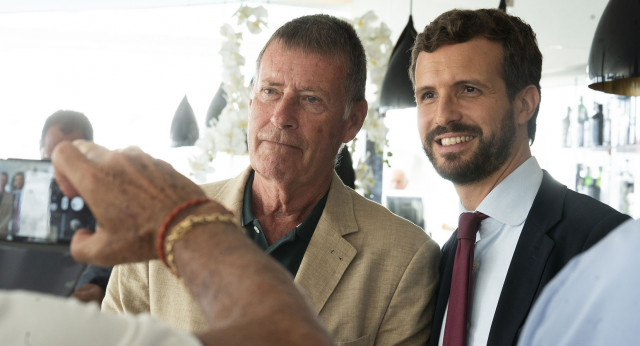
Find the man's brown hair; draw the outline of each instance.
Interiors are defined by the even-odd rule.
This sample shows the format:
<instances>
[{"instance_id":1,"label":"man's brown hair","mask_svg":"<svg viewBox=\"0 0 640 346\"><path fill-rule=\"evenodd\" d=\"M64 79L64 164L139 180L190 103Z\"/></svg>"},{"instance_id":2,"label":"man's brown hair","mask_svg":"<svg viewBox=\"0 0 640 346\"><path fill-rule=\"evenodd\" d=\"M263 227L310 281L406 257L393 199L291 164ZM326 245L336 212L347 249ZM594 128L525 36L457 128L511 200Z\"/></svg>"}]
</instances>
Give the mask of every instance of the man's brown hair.
<instances>
[{"instance_id":1,"label":"man's brown hair","mask_svg":"<svg viewBox=\"0 0 640 346\"><path fill-rule=\"evenodd\" d=\"M466 42L477 37L481 37L500 44L503 48L502 77L505 82L509 99L513 101L518 92L529 85L534 85L540 94L540 84L542 65L542 55L538 47L535 33L530 26L518 17L509 15L500 10L495 9L461 10L456 9L443 13L425 27L424 31L417 36L412 51L412 58L409 73L415 88L415 74L417 58L420 52L432 53L441 47L447 45ZM528 136L531 144L534 140L536 129L536 121L539 109L539 103L528 125Z\"/></svg>"}]
</instances>

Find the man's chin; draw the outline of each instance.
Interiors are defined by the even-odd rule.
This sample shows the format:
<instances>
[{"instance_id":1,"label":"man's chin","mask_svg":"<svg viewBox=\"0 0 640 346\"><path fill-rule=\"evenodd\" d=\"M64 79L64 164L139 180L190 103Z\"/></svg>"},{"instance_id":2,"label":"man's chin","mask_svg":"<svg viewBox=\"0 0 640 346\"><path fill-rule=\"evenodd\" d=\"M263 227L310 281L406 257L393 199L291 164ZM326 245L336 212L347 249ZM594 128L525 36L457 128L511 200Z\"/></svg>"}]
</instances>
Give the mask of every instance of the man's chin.
<instances>
[{"instance_id":1,"label":"man's chin","mask_svg":"<svg viewBox=\"0 0 640 346\"><path fill-rule=\"evenodd\" d=\"M291 175L292 170L287 169L288 166L274 162L270 162L265 164L258 164L254 166L254 170L262 176L270 180L278 181L283 182L287 181Z\"/></svg>"},{"instance_id":2,"label":"man's chin","mask_svg":"<svg viewBox=\"0 0 640 346\"><path fill-rule=\"evenodd\" d=\"M436 170L436 171L440 172L441 170L445 171L450 170L456 170L458 165L459 167L462 159L460 154L456 153L450 153L440 154L436 155L432 150L424 150L429 160Z\"/></svg>"},{"instance_id":3,"label":"man's chin","mask_svg":"<svg viewBox=\"0 0 640 346\"><path fill-rule=\"evenodd\" d=\"M467 185L478 181L477 176L477 172L472 168L468 162L462 162L460 155L449 153L441 157L436 158L437 161L430 159L436 172L444 179L458 185Z\"/></svg>"}]
</instances>

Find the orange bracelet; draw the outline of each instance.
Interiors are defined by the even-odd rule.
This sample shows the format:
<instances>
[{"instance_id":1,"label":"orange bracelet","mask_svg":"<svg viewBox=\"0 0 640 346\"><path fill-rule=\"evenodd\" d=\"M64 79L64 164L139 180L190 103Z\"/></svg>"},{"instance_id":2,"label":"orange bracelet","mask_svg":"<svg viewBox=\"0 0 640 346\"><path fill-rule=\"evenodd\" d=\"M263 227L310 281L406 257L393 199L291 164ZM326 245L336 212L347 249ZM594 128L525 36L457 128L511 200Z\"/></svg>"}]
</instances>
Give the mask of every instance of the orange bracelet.
<instances>
[{"instance_id":1,"label":"orange bracelet","mask_svg":"<svg viewBox=\"0 0 640 346\"><path fill-rule=\"evenodd\" d=\"M191 206L212 201L208 198L199 198L184 203L175 208L165 220L161 227L157 237L157 252L159 257L167 268L171 268L170 267L165 256L164 245L164 240L166 232L168 226L177 214L182 211Z\"/></svg>"}]
</instances>

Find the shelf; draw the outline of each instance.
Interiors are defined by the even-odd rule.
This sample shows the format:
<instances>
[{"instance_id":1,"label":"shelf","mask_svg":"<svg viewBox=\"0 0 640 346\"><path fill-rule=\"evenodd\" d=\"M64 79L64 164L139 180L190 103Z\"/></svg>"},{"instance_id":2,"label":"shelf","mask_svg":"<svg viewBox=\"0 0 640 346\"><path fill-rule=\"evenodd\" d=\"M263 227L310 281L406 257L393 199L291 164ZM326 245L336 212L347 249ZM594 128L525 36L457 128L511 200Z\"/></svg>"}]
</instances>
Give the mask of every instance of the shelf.
<instances>
[{"instance_id":1,"label":"shelf","mask_svg":"<svg viewBox=\"0 0 640 346\"><path fill-rule=\"evenodd\" d=\"M612 149L620 153L640 153L640 143L635 143L637 144L628 145L613 147Z\"/></svg>"},{"instance_id":2,"label":"shelf","mask_svg":"<svg viewBox=\"0 0 640 346\"><path fill-rule=\"evenodd\" d=\"M597 153L604 152L611 154L612 152L619 153L636 153L640 154L640 143L636 143L638 144L634 144L619 146L607 146L585 147L564 147L563 150L571 151L575 151L579 153L585 153L593 152Z\"/></svg>"}]
</instances>

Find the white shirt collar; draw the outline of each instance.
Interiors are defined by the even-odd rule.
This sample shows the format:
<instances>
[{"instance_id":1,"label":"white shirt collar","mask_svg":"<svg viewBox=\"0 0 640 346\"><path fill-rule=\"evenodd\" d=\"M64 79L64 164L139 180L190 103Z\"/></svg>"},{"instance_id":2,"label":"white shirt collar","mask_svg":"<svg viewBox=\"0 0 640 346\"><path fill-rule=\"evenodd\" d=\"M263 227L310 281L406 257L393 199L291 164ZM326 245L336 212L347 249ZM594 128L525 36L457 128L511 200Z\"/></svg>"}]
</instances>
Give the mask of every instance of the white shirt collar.
<instances>
[{"instance_id":1,"label":"white shirt collar","mask_svg":"<svg viewBox=\"0 0 640 346\"><path fill-rule=\"evenodd\" d=\"M481 202L476 210L479 211L500 222L507 225L513 226L521 224L525 221L542 181L543 173L536 159L532 156L523 163L494 188ZM460 213L467 211L460 202Z\"/></svg>"}]
</instances>

